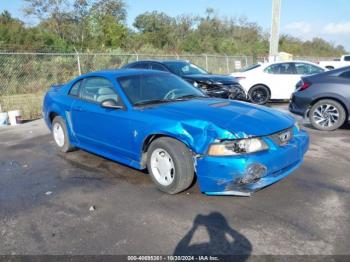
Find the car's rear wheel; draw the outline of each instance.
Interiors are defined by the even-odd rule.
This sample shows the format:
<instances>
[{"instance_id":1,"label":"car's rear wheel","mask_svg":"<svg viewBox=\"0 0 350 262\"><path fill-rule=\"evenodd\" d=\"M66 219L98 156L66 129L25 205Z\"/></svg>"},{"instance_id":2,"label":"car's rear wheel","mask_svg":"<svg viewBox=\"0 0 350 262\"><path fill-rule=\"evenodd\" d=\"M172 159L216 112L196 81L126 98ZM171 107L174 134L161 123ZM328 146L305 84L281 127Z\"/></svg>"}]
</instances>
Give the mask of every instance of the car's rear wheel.
<instances>
[{"instance_id":1,"label":"car's rear wheel","mask_svg":"<svg viewBox=\"0 0 350 262\"><path fill-rule=\"evenodd\" d=\"M147 157L147 165L148 171L153 181L160 190L170 194L176 194L188 188L194 180L194 168L192 154L190 150L182 143L177 140L167 137L161 137L152 142L148 150Z\"/></svg>"},{"instance_id":2,"label":"car's rear wheel","mask_svg":"<svg viewBox=\"0 0 350 262\"><path fill-rule=\"evenodd\" d=\"M346 117L346 112L344 108L341 104L336 101L329 99L325 99L319 101L312 106L309 113L310 122L314 128L325 131L332 131L337 129L344 124Z\"/></svg>"},{"instance_id":3,"label":"car's rear wheel","mask_svg":"<svg viewBox=\"0 0 350 262\"><path fill-rule=\"evenodd\" d=\"M253 87L249 90L249 99L252 103L262 105L267 103L270 99L270 94L269 90L266 86L262 85L258 85Z\"/></svg>"},{"instance_id":4,"label":"car's rear wheel","mask_svg":"<svg viewBox=\"0 0 350 262\"><path fill-rule=\"evenodd\" d=\"M53 119L52 124L52 132L53 138L56 144L60 151L65 153L74 150L74 148L71 144L69 140L69 139L66 126L64 121L62 117L58 116L57 116Z\"/></svg>"}]
</instances>

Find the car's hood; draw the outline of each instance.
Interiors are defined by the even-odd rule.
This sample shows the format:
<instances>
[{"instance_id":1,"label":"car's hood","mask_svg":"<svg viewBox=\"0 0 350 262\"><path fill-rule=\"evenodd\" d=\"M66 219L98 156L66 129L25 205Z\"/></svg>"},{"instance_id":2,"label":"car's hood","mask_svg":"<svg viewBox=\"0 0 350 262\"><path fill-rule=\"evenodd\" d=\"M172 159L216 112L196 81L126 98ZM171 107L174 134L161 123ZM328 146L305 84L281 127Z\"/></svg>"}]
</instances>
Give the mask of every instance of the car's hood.
<instances>
[{"instance_id":1,"label":"car's hood","mask_svg":"<svg viewBox=\"0 0 350 262\"><path fill-rule=\"evenodd\" d=\"M193 75L187 75L182 77L185 79L195 81L200 81L204 82L208 81L212 82L216 82L224 84L228 84L237 83L237 80L233 77L232 76L207 74L195 74Z\"/></svg>"},{"instance_id":2,"label":"car's hood","mask_svg":"<svg viewBox=\"0 0 350 262\"><path fill-rule=\"evenodd\" d=\"M244 134L244 136L258 136L269 135L290 127L294 125L294 118L289 115L276 110L265 107L242 102L222 99L207 98L205 99L198 99L165 104L161 104L151 108L145 109L145 112L177 121L201 120L210 125L213 125L226 130L234 134Z\"/></svg>"}]
</instances>

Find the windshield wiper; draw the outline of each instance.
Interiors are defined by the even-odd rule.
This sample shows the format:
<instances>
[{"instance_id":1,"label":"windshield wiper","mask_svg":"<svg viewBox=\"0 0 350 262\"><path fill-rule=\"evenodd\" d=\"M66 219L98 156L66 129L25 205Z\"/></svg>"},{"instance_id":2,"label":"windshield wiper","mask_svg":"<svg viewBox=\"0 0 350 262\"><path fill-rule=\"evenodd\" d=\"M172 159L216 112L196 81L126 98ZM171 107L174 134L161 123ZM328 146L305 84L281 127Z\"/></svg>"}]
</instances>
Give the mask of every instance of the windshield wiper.
<instances>
[{"instance_id":1,"label":"windshield wiper","mask_svg":"<svg viewBox=\"0 0 350 262\"><path fill-rule=\"evenodd\" d=\"M183 101L188 100L192 98L206 98L209 96L204 96L189 94L191 95L186 95L178 97L179 98L169 99L158 99L142 101L134 103L134 106L140 106L154 104L166 103L168 102Z\"/></svg>"},{"instance_id":2,"label":"windshield wiper","mask_svg":"<svg viewBox=\"0 0 350 262\"><path fill-rule=\"evenodd\" d=\"M155 100L150 100L138 102L134 103L135 106L139 106L152 104L156 104L170 102L174 100L166 99L153 99Z\"/></svg>"},{"instance_id":3,"label":"windshield wiper","mask_svg":"<svg viewBox=\"0 0 350 262\"><path fill-rule=\"evenodd\" d=\"M191 94L182 96L176 98L175 100L184 100L194 98L206 98L209 96L203 96Z\"/></svg>"}]
</instances>

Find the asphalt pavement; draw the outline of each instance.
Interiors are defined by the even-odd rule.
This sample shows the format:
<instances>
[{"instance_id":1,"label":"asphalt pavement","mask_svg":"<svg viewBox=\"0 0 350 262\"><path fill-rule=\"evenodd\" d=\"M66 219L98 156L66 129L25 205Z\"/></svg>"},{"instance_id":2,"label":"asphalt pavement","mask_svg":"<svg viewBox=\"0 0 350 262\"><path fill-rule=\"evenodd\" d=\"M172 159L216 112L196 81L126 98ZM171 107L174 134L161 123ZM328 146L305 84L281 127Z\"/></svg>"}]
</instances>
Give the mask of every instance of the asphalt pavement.
<instances>
[{"instance_id":1,"label":"asphalt pavement","mask_svg":"<svg viewBox=\"0 0 350 262\"><path fill-rule=\"evenodd\" d=\"M311 138L310 148L301 167L285 179L248 197L226 197L207 196L199 192L197 185L178 195L168 195L156 190L147 174L80 150L65 154L58 153L50 134L42 119L14 127L0 128L0 254L187 254L241 254L248 258L252 255L270 254L279 255L350 254L350 126L333 132L323 132L314 130L305 124ZM286 111L286 106L278 104L272 106Z\"/></svg>"}]
</instances>

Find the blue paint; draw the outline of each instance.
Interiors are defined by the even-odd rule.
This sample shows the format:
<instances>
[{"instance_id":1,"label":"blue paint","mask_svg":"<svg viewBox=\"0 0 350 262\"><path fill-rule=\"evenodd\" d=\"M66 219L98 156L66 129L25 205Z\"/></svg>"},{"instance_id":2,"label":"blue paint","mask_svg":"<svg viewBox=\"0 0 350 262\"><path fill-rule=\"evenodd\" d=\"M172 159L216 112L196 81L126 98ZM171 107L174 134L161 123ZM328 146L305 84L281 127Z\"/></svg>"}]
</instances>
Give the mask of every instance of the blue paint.
<instances>
[{"instance_id":1,"label":"blue paint","mask_svg":"<svg viewBox=\"0 0 350 262\"><path fill-rule=\"evenodd\" d=\"M286 146L274 146L267 151L249 155L242 157L211 157L207 156L197 159L197 176L201 191L211 195L211 192L217 193L233 190L241 192L247 192L252 193L276 182L282 179L299 167L302 162L303 157L309 146L309 138L305 131L294 131L294 137ZM237 182L244 176L247 165L259 162L267 167L267 174L255 183L242 185ZM270 141L268 142L271 144L274 142Z\"/></svg>"},{"instance_id":2,"label":"blue paint","mask_svg":"<svg viewBox=\"0 0 350 262\"><path fill-rule=\"evenodd\" d=\"M160 104L142 108L133 106L128 99L116 78L138 74L148 75L161 73L147 70L115 70L90 73L79 77L64 85L52 88L45 96L43 108L43 114L47 125L51 128L50 114L55 113L65 119L71 143L78 147L141 170L146 167L143 151L144 145L151 137L160 135L172 137L184 143L193 152L195 167L201 192L209 194L248 194L278 181L286 176L299 166L308 147L309 139L307 134L294 128L294 137L286 146L278 146L267 136L294 126L295 120L290 116L276 110L243 102L212 98L206 98ZM119 95L125 108L124 110L115 110L103 108L97 103L88 102L68 95L70 88L79 80L92 76L104 77L110 81ZM252 154L226 157L214 157L206 155L210 144L222 140L238 139L249 137L262 137L269 146L269 150ZM255 183L242 185L237 182L243 176L248 165L253 163L261 163L267 167L267 174Z\"/></svg>"}]
</instances>

